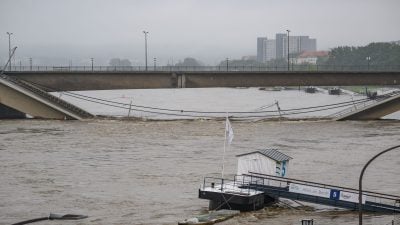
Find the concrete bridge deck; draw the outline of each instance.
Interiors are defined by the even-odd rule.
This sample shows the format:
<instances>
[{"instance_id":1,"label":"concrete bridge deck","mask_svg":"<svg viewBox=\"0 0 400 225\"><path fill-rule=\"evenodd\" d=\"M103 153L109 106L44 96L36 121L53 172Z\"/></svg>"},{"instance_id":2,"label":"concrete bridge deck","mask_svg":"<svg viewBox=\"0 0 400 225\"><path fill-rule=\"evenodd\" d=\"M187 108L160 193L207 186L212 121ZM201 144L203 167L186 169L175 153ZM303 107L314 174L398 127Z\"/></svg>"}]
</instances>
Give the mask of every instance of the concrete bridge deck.
<instances>
[{"instance_id":1,"label":"concrete bridge deck","mask_svg":"<svg viewBox=\"0 0 400 225\"><path fill-rule=\"evenodd\" d=\"M31 84L16 78L13 78L3 74L4 75L0 75L0 103L13 109L30 115L36 118L55 119L76 119L81 120L87 118L93 117L91 114L73 105L50 94Z\"/></svg>"},{"instance_id":2,"label":"concrete bridge deck","mask_svg":"<svg viewBox=\"0 0 400 225\"><path fill-rule=\"evenodd\" d=\"M337 121L352 120L374 120L379 119L385 116L400 110L400 90L395 92L389 93L385 95L379 96L374 100L367 102L356 104L348 108L334 114L330 116Z\"/></svg>"},{"instance_id":3,"label":"concrete bridge deck","mask_svg":"<svg viewBox=\"0 0 400 225\"><path fill-rule=\"evenodd\" d=\"M19 71L13 72L5 71L6 74L32 83L51 88L57 91L103 90L118 89L145 89L168 88L200 88L223 87L256 87L279 86L342 86L365 85L400 85L400 71Z\"/></svg>"}]
</instances>

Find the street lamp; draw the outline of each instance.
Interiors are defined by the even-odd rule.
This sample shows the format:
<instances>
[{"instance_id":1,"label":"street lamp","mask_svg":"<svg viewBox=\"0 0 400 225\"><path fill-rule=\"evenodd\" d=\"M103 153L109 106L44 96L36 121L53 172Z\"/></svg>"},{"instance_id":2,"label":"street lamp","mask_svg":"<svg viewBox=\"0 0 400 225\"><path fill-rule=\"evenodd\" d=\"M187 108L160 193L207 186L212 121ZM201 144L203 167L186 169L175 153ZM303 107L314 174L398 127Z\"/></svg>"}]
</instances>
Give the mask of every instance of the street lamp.
<instances>
[{"instance_id":1,"label":"street lamp","mask_svg":"<svg viewBox=\"0 0 400 225\"><path fill-rule=\"evenodd\" d=\"M93 73L94 67L94 58L90 58L91 60L91 69Z\"/></svg>"},{"instance_id":2,"label":"street lamp","mask_svg":"<svg viewBox=\"0 0 400 225\"><path fill-rule=\"evenodd\" d=\"M288 50L287 56L288 60L287 69L289 72L290 68L290 64L289 49L289 36L290 30L286 30L287 32L287 52Z\"/></svg>"},{"instance_id":3,"label":"street lamp","mask_svg":"<svg viewBox=\"0 0 400 225\"><path fill-rule=\"evenodd\" d=\"M368 65L368 67L367 67L369 71L370 67L370 63L371 57L369 56L367 57L366 58Z\"/></svg>"},{"instance_id":4,"label":"street lamp","mask_svg":"<svg viewBox=\"0 0 400 225\"><path fill-rule=\"evenodd\" d=\"M143 31L143 32L145 36L145 68L146 72L148 70L147 57L147 36L149 32L145 31Z\"/></svg>"},{"instance_id":5,"label":"street lamp","mask_svg":"<svg viewBox=\"0 0 400 225\"><path fill-rule=\"evenodd\" d=\"M9 57L10 59L9 70L11 70L11 65L12 67L11 62L12 64L11 59L11 35L12 35L14 34L10 32L6 32L6 34L7 34L9 38L8 37L9 41Z\"/></svg>"},{"instance_id":6,"label":"street lamp","mask_svg":"<svg viewBox=\"0 0 400 225\"><path fill-rule=\"evenodd\" d=\"M369 164L378 157L383 154L390 151L400 147L400 145L399 145L392 147L381 152L376 155L369 160L365 165L362 170L360 174L359 181L359 202L358 206L359 212L359 225L361 225L363 224L362 207L362 181L364 173Z\"/></svg>"}]
</instances>

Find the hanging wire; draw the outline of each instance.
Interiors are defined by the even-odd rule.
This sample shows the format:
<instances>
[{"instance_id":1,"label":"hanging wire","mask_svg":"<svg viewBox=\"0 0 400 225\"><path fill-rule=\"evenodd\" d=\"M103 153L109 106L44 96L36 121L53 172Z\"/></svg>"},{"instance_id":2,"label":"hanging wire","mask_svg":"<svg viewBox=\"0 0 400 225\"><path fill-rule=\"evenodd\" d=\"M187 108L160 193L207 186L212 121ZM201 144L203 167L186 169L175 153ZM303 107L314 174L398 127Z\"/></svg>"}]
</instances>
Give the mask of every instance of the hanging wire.
<instances>
[{"instance_id":1,"label":"hanging wire","mask_svg":"<svg viewBox=\"0 0 400 225\"><path fill-rule=\"evenodd\" d=\"M89 96L71 92L67 91L60 91L34 83L33 84L48 91L59 92L65 95L82 100L99 104L128 110L130 106L135 108L131 108L131 110L135 111L161 115L185 117L206 118L221 118L221 116L203 115L192 115L195 114L226 114L226 111L204 111L172 109L146 106L126 103L118 102ZM362 98L364 99L354 100L337 103L323 105L299 108L285 109L280 110L284 115L292 115L309 113L351 106L355 104L364 103L372 100L366 98ZM254 111L237 111L229 112L232 118L244 119L278 117L276 114L278 110L262 110L268 108L273 107L277 103L272 103L274 104L262 106ZM231 115L233 114L252 114L250 115L243 116L239 115ZM262 114L264 115L257 115Z\"/></svg>"}]
</instances>

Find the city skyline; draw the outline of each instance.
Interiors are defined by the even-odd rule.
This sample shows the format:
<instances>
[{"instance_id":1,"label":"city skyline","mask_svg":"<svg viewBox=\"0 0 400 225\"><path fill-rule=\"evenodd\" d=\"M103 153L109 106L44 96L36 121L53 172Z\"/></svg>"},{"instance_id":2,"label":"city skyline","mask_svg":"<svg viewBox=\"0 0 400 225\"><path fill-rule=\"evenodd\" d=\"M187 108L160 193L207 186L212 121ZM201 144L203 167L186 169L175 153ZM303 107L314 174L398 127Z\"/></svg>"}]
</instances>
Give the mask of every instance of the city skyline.
<instances>
[{"instance_id":1,"label":"city skyline","mask_svg":"<svg viewBox=\"0 0 400 225\"><path fill-rule=\"evenodd\" d=\"M400 5L398 1L391 0L379 1L346 1L324 2L309 0L281 2L267 2L255 0L245 2L224 0L216 1L175 0L165 1L156 0L148 1L116 1L94 0L79 1L21 0L17 1L3 0L0 5L0 61L4 62L8 54L8 38L5 32L12 32L12 45L18 46L15 58L22 58L25 63L30 58L36 59L33 63L38 63L38 59L58 60L67 64L71 61L75 64L90 63L90 58L94 58L95 63L104 64L110 59L116 57L130 59L133 64L144 65L144 39L142 31L149 31L149 59L157 58L157 62L161 65L182 60L186 57L193 57L202 61L206 64L214 65L228 57L233 59L256 54L255 38L265 36L272 37L276 33L283 33L289 28L293 35L305 34L318 39L318 50L327 50L339 46L363 46L373 42L387 42L400 40L400 31L397 27L400 15L396 12ZM335 12L340 10L340 16Z\"/></svg>"}]
</instances>

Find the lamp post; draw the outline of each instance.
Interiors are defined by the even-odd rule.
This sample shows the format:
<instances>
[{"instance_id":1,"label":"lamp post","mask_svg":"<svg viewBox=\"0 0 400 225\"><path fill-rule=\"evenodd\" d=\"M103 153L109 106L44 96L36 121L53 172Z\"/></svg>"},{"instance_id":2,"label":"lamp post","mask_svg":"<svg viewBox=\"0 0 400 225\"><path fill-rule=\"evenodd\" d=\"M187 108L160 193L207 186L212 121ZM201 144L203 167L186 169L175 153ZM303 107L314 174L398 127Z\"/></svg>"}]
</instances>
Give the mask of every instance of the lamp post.
<instances>
[{"instance_id":1,"label":"lamp post","mask_svg":"<svg viewBox=\"0 0 400 225\"><path fill-rule=\"evenodd\" d=\"M367 61L368 65L367 63L368 67L367 66L369 72L370 68L370 63L371 57L369 56L367 57L366 58Z\"/></svg>"},{"instance_id":2,"label":"lamp post","mask_svg":"<svg viewBox=\"0 0 400 225\"><path fill-rule=\"evenodd\" d=\"M147 36L149 32L145 31L143 31L143 32L145 36L145 68L146 72L148 70L147 57Z\"/></svg>"},{"instance_id":3,"label":"lamp post","mask_svg":"<svg viewBox=\"0 0 400 225\"><path fill-rule=\"evenodd\" d=\"M30 70L31 72L32 70L32 58L29 58Z\"/></svg>"},{"instance_id":4,"label":"lamp post","mask_svg":"<svg viewBox=\"0 0 400 225\"><path fill-rule=\"evenodd\" d=\"M94 58L90 58L91 60L91 69L93 73L94 70Z\"/></svg>"},{"instance_id":5,"label":"lamp post","mask_svg":"<svg viewBox=\"0 0 400 225\"><path fill-rule=\"evenodd\" d=\"M290 68L290 62L289 47L289 36L290 30L286 30L287 32L287 59L288 57L287 61L288 59L287 69L289 72Z\"/></svg>"},{"instance_id":6,"label":"lamp post","mask_svg":"<svg viewBox=\"0 0 400 225\"><path fill-rule=\"evenodd\" d=\"M153 58L154 62L154 72L156 69L156 57Z\"/></svg>"},{"instance_id":7,"label":"lamp post","mask_svg":"<svg viewBox=\"0 0 400 225\"><path fill-rule=\"evenodd\" d=\"M6 32L7 36L8 34L9 44L9 57L10 59L11 57L11 35L12 35L14 34L10 32ZM12 65L11 59L10 60L9 69L10 71L12 66L11 63Z\"/></svg>"},{"instance_id":8,"label":"lamp post","mask_svg":"<svg viewBox=\"0 0 400 225\"><path fill-rule=\"evenodd\" d=\"M383 154L390 151L400 147L400 145L399 145L392 147L385 150L379 153L370 159L365 165L362 170L360 174L359 181L359 202L358 206L359 212L359 225L362 225L363 223L362 205L362 179L365 171L369 164L378 157Z\"/></svg>"}]
</instances>

